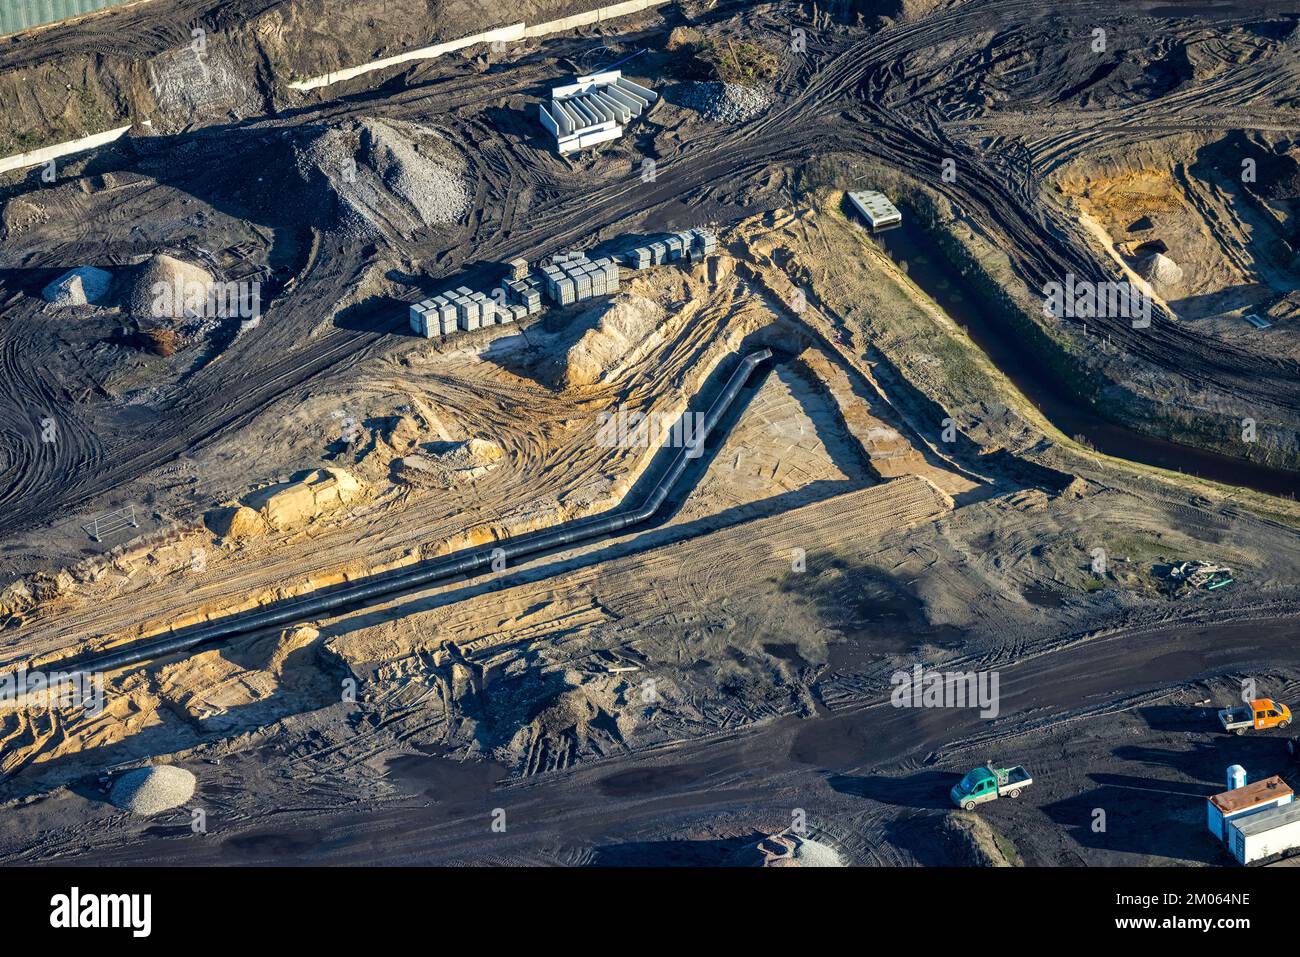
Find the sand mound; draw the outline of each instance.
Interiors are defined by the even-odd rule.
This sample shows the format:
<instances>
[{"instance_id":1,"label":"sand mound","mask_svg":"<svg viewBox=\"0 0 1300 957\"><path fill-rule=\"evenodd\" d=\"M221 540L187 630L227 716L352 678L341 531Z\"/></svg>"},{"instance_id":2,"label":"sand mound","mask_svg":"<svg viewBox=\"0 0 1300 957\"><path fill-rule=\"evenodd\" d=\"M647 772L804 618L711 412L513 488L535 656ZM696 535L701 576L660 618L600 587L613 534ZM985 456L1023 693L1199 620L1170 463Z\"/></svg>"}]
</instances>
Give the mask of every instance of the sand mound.
<instances>
[{"instance_id":1,"label":"sand mound","mask_svg":"<svg viewBox=\"0 0 1300 957\"><path fill-rule=\"evenodd\" d=\"M127 303L132 314L138 320L160 320L207 316L213 276L204 269L163 254L157 254L140 267L132 281Z\"/></svg>"},{"instance_id":2,"label":"sand mound","mask_svg":"<svg viewBox=\"0 0 1300 957\"><path fill-rule=\"evenodd\" d=\"M1175 262L1162 253L1156 252L1142 259L1136 266L1136 270L1144 279L1157 285L1176 285L1182 282L1183 276L1183 271Z\"/></svg>"},{"instance_id":3,"label":"sand mound","mask_svg":"<svg viewBox=\"0 0 1300 957\"><path fill-rule=\"evenodd\" d=\"M298 152L297 164L309 184L322 185L337 198L342 228L356 236L395 235L407 238L423 227L448 224L461 220L469 211L473 194L467 182L465 161L436 130L403 121L366 119L355 123L325 130Z\"/></svg>"},{"instance_id":4,"label":"sand mound","mask_svg":"<svg viewBox=\"0 0 1300 957\"><path fill-rule=\"evenodd\" d=\"M313 709L337 699L337 674L333 672L329 655L320 648L321 631L304 624L233 648L219 648L201 652L158 670L156 688L171 712L183 714L209 731L229 731L274 720L285 715Z\"/></svg>"},{"instance_id":5,"label":"sand mound","mask_svg":"<svg viewBox=\"0 0 1300 957\"><path fill-rule=\"evenodd\" d=\"M598 321L566 354L563 381L565 387L594 384L642 351L652 347L658 340L656 330L663 316L661 306L646 297L633 293L625 293L610 302L597 307L601 314Z\"/></svg>"},{"instance_id":6,"label":"sand mound","mask_svg":"<svg viewBox=\"0 0 1300 957\"><path fill-rule=\"evenodd\" d=\"M59 308L96 304L102 300L111 285L112 277L110 273L93 267L86 266L70 270L44 288L43 297L46 301Z\"/></svg>"},{"instance_id":7,"label":"sand mound","mask_svg":"<svg viewBox=\"0 0 1300 957\"><path fill-rule=\"evenodd\" d=\"M211 531L224 538L245 539L257 537L265 533L267 529L265 521L259 513L245 505L214 509L204 515L204 522Z\"/></svg>"},{"instance_id":8,"label":"sand mound","mask_svg":"<svg viewBox=\"0 0 1300 957\"><path fill-rule=\"evenodd\" d=\"M335 468L321 468L296 475L290 482L262 489L246 497L243 505L258 512L268 528L281 531L297 528L334 511L364 496L367 488L346 470Z\"/></svg>"},{"instance_id":9,"label":"sand mound","mask_svg":"<svg viewBox=\"0 0 1300 957\"><path fill-rule=\"evenodd\" d=\"M193 795L196 785L196 777L185 769L169 765L134 769L122 775L115 783L110 794L110 801L118 808L138 815L151 815L183 805Z\"/></svg>"}]
</instances>

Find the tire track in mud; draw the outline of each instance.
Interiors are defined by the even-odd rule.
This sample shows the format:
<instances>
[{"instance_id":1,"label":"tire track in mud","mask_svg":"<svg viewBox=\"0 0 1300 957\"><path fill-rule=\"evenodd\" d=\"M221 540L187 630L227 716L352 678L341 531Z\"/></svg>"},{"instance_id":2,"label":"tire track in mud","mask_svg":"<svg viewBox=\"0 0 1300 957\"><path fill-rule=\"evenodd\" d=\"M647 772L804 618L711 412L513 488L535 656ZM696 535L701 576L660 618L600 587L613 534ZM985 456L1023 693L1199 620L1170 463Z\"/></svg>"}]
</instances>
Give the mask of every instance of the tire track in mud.
<instances>
[{"instance_id":1,"label":"tire track in mud","mask_svg":"<svg viewBox=\"0 0 1300 957\"><path fill-rule=\"evenodd\" d=\"M618 223L706 189L717 180L753 174L772 163L806 156L833 143L911 170L935 168L946 155L957 155L962 172L957 184L933 184L983 228L1006 238L1006 251L1031 288L1070 272L1098 279L1102 274L1076 233L1031 208L1041 179L1033 143L1017 158L987 156L948 134L943 119L928 107L918 114L890 106L902 57L991 24L1032 24L1037 6L1025 0L972 2L952 13L846 42L839 36L817 39L825 53L797 67L789 81L791 96L762 117L739 128L705 132L667 160L657 181L644 184L637 175L593 185L561 161L538 157L511 139L499 137L480 119L459 120L448 111L440 119L486 145L473 159L480 174L480 196L496 198L454 243L436 251L441 272L448 276L470 259L504 259L562 247L588 236L600 225ZM75 507L182 453L237 428L261 406L359 357L385 351L385 331L333 330L265 365L252 356L257 337L190 382L161 429L144 450L121 438L94 461L104 467L72 478L21 476L11 504L41 498L45 514L14 507L0 517L0 535L33 526L53 510ZM1220 388L1269 407L1300 415L1300 371L1293 362L1257 356L1231 344L1208 343L1174 323L1156 322L1150 330L1133 331L1125 321L1094 321L1120 348L1141 361L1162 368L1178 368L1189 382ZM440 99L439 108L453 111L483 98L483 76L466 76L401 91L304 107L290 119L270 118L243 124L250 131L405 111ZM280 318L286 328L299 328L294 318L342 298L346 282L364 265L359 252L334 242L330 277L302 276L297 295ZM530 88L530 76L488 73L492 100ZM1062 15L1124 15L1125 6L1076 3L1063 8ZM1239 100L1234 78L1224 78L1212 88ZM1255 65L1257 90L1270 88L1263 72L1276 57ZM522 203L521 180L533 191L530 208ZM845 109L862 121L844 130ZM216 395L239 395L225 404ZM1164 97L1148 108L1160 112Z\"/></svg>"}]
</instances>

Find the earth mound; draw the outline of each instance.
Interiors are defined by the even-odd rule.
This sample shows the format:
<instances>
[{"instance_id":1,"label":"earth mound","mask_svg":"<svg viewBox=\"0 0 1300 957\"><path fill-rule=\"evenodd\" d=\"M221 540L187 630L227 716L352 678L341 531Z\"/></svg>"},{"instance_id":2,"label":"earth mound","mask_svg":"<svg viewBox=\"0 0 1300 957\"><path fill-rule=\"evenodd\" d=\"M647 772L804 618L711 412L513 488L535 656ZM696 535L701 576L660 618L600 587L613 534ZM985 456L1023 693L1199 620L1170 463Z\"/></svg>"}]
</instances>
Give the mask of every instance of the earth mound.
<instances>
[{"instance_id":1,"label":"earth mound","mask_svg":"<svg viewBox=\"0 0 1300 957\"><path fill-rule=\"evenodd\" d=\"M182 805L193 795L196 785L196 777L185 769L170 765L139 768L123 774L114 784L110 794L110 801L119 809L146 816L156 814Z\"/></svg>"},{"instance_id":2,"label":"earth mound","mask_svg":"<svg viewBox=\"0 0 1300 957\"><path fill-rule=\"evenodd\" d=\"M138 268L133 278L126 300L131 313L138 321L157 320L175 320L206 315L213 281L212 275L204 269L164 254L156 254Z\"/></svg>"},{"instance_id":3,"label":"earth mound","mask_svg":"<svg viewBox=\"0 0 1300 957\"><path fill-rule=\"evenodd\" d=\"M566 388L599 382L640 349L647 348L657 341L656 330L663 317L662 308L652 300L634 293L627 293L596 308L601 311L598 321L569 349L565 359L562 383Z\"/></svg>"},{"instance_id":4,"label":"earth mound","mask_svg":"<svg viewBox=\"0 0 1300 957\"><path fill-rule=\"evenodd\" d=\"M347 125L323 129L298 153L298 170L309 183L323 188L336 199L342 229L359 237L390 236L408 238L422 228L455 223L468 213L473 195L466 176L466 162L443 136L431 128L397 120L364 119Z\"/></svg>"}]
</instances>

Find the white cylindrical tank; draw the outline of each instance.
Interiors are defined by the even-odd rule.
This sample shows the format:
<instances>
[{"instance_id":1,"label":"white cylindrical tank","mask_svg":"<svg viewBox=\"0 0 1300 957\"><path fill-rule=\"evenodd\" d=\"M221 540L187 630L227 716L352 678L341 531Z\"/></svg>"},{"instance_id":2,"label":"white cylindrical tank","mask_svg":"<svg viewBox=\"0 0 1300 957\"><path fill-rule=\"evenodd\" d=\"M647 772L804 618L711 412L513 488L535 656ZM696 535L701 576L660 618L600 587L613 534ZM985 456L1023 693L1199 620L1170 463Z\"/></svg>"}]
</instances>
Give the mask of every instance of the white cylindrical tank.
<instances>
[{"instance_id":1,"label":"white cylindrical tank","mask_svg":"<svg viewBox=\"0 0 1300 957\"><path fill-rule=\"evenodd\" d=\"M1227 768L1227 790L1234 790L1243 787L1247 782L1247 777L1246 770L1240 765L1235 764Z\"/></svg>"}]
</instances>

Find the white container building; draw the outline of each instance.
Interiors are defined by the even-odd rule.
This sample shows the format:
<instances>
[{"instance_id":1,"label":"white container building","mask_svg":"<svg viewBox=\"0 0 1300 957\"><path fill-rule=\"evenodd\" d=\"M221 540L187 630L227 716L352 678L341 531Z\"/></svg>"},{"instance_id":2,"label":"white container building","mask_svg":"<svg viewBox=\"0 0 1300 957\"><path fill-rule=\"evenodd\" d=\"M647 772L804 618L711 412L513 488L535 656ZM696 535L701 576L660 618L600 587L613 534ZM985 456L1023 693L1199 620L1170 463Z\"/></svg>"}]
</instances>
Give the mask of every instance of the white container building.
<instances>
[{"instance_id":1,"label":"white container building","mask_svg":"<svg viewBox=\"0 0 1300 957\"><path fill-rule=\"evenodd\" d=\"M1290 802L1229 822L1228 849L1241 864L1246 865L1282 854L1300 848L1300 804Z\"/></svg>"},{"instance_id":2,"label":"white container building","mask_svg":"<svg viewBox=\"0 0 1300 957\"><path fill-rule=\"evenodd\" d=\"M901 213L883 193L873 190L861 190L847 193L851 203L873 230L901 224Z\"/></svg>"},{"instance_id":3,"label":"white container building","mask_svg":"<svg viewBox=\"0 0 1300 957\"><path fill-rule=\"evenodd\" d=\"M1294 791L1277 775L1249 784L1245 784L1207 798L1207 828L1217 839L1228 842L1229 826L1234 822L1291 803L1294 798Z\"/></svg>"}]
</instances>

